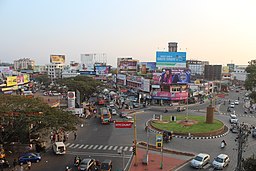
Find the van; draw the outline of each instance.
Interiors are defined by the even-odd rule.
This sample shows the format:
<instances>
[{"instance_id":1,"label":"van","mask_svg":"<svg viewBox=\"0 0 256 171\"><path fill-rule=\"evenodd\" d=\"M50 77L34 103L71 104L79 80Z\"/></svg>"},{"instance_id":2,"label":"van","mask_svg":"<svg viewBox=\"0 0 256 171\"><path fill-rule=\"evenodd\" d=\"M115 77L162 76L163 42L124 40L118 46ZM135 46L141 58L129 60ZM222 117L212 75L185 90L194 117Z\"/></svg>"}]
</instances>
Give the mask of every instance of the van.
<instances>
[{"instance_id":1,"label":"van","mask_svg":"<svg viewBox=\"0 0 256 171\"><path fill-rule=\"evenodd\" d=\"M53 144L52 149L55 154L65 154L66 152L66 147L64 143L62 142L56 142L54 143Z\"/></svg>"},{"instance_id":2,"label":"van","mask_svg":"<svg viewBox=\"0 0 256 171\"><path fill-rule=\"evenodd\" d=\"M112 169L112 161L110 160L105 160L101 163L100 170L101 171L111 171Z\"/></svg>"}]
</instances>

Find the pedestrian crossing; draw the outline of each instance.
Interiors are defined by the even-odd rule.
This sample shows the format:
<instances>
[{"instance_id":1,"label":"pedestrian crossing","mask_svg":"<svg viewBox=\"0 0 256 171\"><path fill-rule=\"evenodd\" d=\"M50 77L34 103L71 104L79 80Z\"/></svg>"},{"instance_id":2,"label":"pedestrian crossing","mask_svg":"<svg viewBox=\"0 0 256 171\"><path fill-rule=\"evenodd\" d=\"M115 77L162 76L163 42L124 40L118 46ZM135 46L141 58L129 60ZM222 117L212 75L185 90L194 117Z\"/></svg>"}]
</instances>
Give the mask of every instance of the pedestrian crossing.
<instances>
[{"instance_id":1,"label":"pedestrian crossing","mask_svg":"<svg viewBox=\"0 0 256 171\"><path fill-rule=\"evenodd\" d=\"M67 143L65 144L67 148L74 149L92 150L96 150L109 151L113 151L122 150L126 152L132 152L133 150L134 149L130 146L125 146L109 145L95 145L83 144Z\"/></svg>"}]
</instances>

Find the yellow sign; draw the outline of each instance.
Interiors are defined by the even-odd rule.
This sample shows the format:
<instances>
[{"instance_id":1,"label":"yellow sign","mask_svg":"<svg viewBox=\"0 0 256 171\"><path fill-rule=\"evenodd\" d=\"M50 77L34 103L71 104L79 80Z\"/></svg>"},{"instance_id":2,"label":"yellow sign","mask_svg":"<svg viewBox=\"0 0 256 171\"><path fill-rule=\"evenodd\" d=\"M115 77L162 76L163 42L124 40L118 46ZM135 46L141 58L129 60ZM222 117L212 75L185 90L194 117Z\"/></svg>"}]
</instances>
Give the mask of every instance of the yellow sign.
<instances>
[{"instance_id":1,"label":"yellow sign","mask_svg":"<svg viewBox=\"0 0 256 171\"><path fill-rule=\"evenodd\" d=\"M50 62L53 63L63 63L61 64L65 63L65 55L51 55L50 58Z\"/></svg>"},{"instance_id":2,"label":"yellow sign","mask_svg":"<svg viewBox=\"0 0 256 171\"><path fill-rule=\"evenodd\" d=\"M222 73L229 73L229 67L227 66L223 66L222 69Z\"/></svg>"},{"instance_id":3,"label":"yellow sign","mask_svg":"<svg viewBox=\"0 0 256 171\"><path fill-rule=\"evenodd\" d=\"M24 79L24 83L28 83L29 81L29 75L25 74L23 75Z\"/></svg>"},{"instance_id":4,"label":"yellow sign","mask_svg":"<svg viewBox=\"0 0 256 171\"><path fill-rule=\"evenodd\" d=\"M16 86L17 84L17 76L9 76L8 78L7 76L7 80L6 83L7 81L7 86Z\"/></svg>"}]
</instances>

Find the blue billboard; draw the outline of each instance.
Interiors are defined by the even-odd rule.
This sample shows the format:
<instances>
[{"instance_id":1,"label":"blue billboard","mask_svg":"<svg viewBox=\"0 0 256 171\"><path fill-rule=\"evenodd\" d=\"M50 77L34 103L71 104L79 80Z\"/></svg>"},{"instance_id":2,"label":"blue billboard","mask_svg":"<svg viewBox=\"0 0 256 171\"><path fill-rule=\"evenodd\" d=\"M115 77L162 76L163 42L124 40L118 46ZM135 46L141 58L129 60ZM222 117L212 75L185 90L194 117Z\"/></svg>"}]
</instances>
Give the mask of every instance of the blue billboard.
<instances>
[{"instance_id":1,"label":"blue billboard","mask_svg":"<svg viewBox=\"0 0 256 171\"><path fill-rule=\"evenodd\" d=\"M156 54L156 66L161 68L174 67L185 68L186 66L186 52L161 52L157 51Z\"/></svg>"}]
</instances>

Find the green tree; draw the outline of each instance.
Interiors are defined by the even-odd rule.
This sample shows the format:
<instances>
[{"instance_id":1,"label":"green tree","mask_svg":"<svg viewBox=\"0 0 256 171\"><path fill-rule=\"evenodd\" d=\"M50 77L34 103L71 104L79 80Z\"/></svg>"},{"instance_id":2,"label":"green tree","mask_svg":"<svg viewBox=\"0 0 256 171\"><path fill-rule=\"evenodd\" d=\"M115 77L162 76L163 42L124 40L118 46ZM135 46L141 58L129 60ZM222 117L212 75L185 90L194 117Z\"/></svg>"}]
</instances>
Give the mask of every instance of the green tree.
<instances>
[{"instance_id":1,"label":"green tree","mask_svg":"<svg viewBox=\"0 0 256 171\"><path fill-rule=\"evenodd\" d=\"M47 130L57 129L70 130L75 130L75 125L80 122L75 116L67 112L62 111L56 108L52 108L47 104L43 102L40 98L28 98L24 96L12 95L0 95L0 124L2 127L2 131L0 132L2 135L0 139L1 143L6 142L19 141L23 143L27 143L30 139L30 135L35 132L41 132Z\"/></svg>"},{"instance_id":2,"label":"green tree","mask_svg":"<svg viewBox=\"0 0 256 171\"><path fill-rule=\"evenodd\" d=\"M40 75L36 77L35 78L35 79L37 82L42 83L47 86L51 83L51 81L48 77L47 74L43 74L45 75Z\"/></svg>"},{"instance_id":3,"label":"green tree","mask_svg":"<svg viewBox=\"0 0 256 171\"><path fill-rule=\"evenodd\" d=\"M255 103L256 99L256 61L252 61L250 62L249 63L249 64L245 71L248 73L247 77L245 81L245 87L246 89L251 91L252 93L251 92L250 96L254 101Z\"/></svg>"},{"instance_id":4,"label":"green tree","mask_svg":"<svg viewBox=\"0 0 256 171\"><path fill-rule=\"evenodd\" d=\"M250 157L243 161L243 165L241 166L243 166L243 170L246 171L255 171L256 169L256 158L255 160L254 155Z\"/></svg>"}]
</instances>

